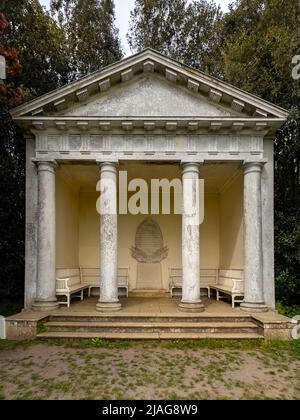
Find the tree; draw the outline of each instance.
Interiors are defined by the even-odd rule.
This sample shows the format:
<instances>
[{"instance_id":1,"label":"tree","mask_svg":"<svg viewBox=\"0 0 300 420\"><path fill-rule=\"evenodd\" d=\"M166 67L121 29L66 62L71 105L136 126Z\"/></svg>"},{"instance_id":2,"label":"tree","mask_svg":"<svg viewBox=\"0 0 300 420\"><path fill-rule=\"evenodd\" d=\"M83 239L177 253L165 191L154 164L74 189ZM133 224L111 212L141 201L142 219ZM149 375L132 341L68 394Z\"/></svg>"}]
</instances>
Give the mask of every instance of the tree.
<instances>
[{"instance_id":1,"label":"tree","mask_svg":"<svg viewBox=\"0 0 300 420\"><path fill-rule=\"evenodd\" d=\"M4 13L9 24L9 29L4 36L3 42L10 48L18 49L20 53L20 63L22 67L22 72L15 76L14 84L22 86L28 89L32 96L40 95L50 91L68 82L69 67L68 62L68 57L65 40L64 33L50 16L41 6L38 0L0 0L0 10Z\"/></svg>"},{"instance_id":2,"label":"tree","mask_svg":"<svg viewBox=\"0 0 300 420\"><path fill-rule=\"evenodd\" d=\"M18 306L18 301L23 294L24 272L24 183L25 179L24 162L24 140L20 131L13 123L8 111L9 107L17 105L25 101L26 94L21 87L15 86L14 80L20 73L22 68L19 63L19 54L17 50L13 48L9 48L3 43L3 39L8 28L8 23L3 13L0 13L0 54L4 56L6 60L6 68L7 80L0 82L0 199L0 261L3 261L0 278L0 290L2 303L5 298L11 298ZM13 311L20 309L17 305L9 309Z\"/></svg>"},{"instance_id":3,"label":"tree","mask_svg":"<svg viewBox=\"0 0 300 420\"><path fill-rule=\"evenodd\" d=\"M292 79L292 58L299 53L300 46L299 21L300 10L299 2L287 2L283 0L238 0L224 18L222 30L222 44L224 64L224 75L227 81L283 107L299 106L300 84Z\"/></svg>"},{"instance_id":4,"label":"tree","mask_svg":"<svg viewBox=\"0 0 300 420\"><path fill-rule=\"evenodd\" d=\"M207 71L217 73L215 56L218 36L219 32L217 29L221 21L222 15L219 5L218 8L214 2L205 0L194 0L192 3L188 4L187 0L136 0L134 9L131 13L130 27L127 36L130 47L133 52L137 52L149 47L157 50L171 57L188 65Z\"/></svg>"},{"instance_id":5,"label":"tree","mask_svg":"<svg viewBox=\"0 0 300 420\"><path fill-rule=\"evenodd\" d=\"M21 66L19 62L19 55L18 51L14 48L8 48L2 44L1 40L3 39L4 35L8 28L8 23L3 13L0 13L0 56L4 57L6 65L6 78L5 82L0 80L0 103L3 108L8 108L13 106L17 106L25 101L25 93L20 87L16 87L14 83L14 78L21 73Z\"/></svg>"},{"instance_id":6,"label":"tree","mask_svg":"<svg viewBox=\"0 0 300 420\"><path fill-rule=\"evenodd\" d=\"M227 81L241 88L251 92L290 110L290 118L286 125L277 133L275 141L275 251L276 285L277 298L289 304L300 303L300 256L299 252L300 240L300 178L299 174L300 152L300 82L292 79L292 59L300 50L299 17L300 13L299 2L287 2L283 0L237 0L224 19L222 29L222 44L224 64L224 76Z\"/></svg>"},{"instance_id":7,"label":"tree","mask_svg":"<svg viewBox=\"0 0 300 420\"><path fill-rule=\"evenodd\" d=\"M71 68L70 79L77 79L100 68L110 64L122 58L122 52L117 29L114 24L115 19L114 2L111 0L52 0L51 4L52 16L55 17L61 29L64 30L69 52L69 60Z\"/></svg>"}]
</instances>

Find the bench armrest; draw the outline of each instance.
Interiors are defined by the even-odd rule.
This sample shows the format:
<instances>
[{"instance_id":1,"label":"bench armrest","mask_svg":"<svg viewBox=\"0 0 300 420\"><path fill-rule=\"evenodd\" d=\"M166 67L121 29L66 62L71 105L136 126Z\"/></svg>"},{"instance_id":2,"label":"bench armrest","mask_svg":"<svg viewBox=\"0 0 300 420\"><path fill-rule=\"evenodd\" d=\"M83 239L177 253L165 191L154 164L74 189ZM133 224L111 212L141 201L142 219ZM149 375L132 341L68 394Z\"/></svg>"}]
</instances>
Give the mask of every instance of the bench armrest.
<instances>
[{"instance_id":1,"label":"bench armrest","mask_svg":"<svg viewBox=\"0 0 300 420\"><path fill-rule=\"evenodd\" d=\"M171 279L171 280L169 284L170 287L176 287L181 288L182 286L182 278L181 278L178 276L173 276Z\"/></svg>"},{"instance_id":2,"label":"bench armrest","mask_svg":"<svg viewBox=\"0 0 300 420\"><path fill-rule=\"evenodd\" d=\"M233 292L239 292L237 293L242 292L243 294L244 290L244 280L238 279L232 279L233 283Z\"/></svg>"},{"instance_id":3,"label":"bench armrest","mask_svg":"<svg viewBox=\"0 0 300 420\"><path fill-rule=\"evenodd\" d=\"M67 283L69 279L70 278L57 278L56 281L56 290L67 290L69 289Z\"/></svg>"}]
</instances>

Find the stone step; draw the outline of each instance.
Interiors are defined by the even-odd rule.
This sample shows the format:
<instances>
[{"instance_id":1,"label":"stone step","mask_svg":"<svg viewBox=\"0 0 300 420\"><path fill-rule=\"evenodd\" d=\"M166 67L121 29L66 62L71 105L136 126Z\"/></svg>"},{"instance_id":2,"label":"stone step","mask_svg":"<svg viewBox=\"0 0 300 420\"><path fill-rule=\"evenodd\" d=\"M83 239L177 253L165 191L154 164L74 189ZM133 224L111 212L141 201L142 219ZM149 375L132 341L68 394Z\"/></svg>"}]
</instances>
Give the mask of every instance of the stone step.
<instances>
[{"instance_id":1,"label":"stone step","mask_svg":"<svg viewBox=\"0 0 300 420\"><path fill-rule=\"evenodd\" d=\"M132 314L120 313L113 313L109 314L100 312L96 314L73 313L71 314L51 314L48 319L49 321L60 322L137 322L141 323L162 322L172 323L177 322L217 322L223 323L226 322L251 322L253 318L249 315L240 314L232 315L225 314L215 315L208 315L203 313L195 314L196 313L190 314L182 312L174 313L169 315L165 313L150 314L130 313Z\"/></svg>"},{"instance_id":2,"label":"stone step","mask_svg":"<svg viewBox=\"0 0 300 420\"><path fill-rule=\"evenodd\" d=\"M163 297L165 298L169 296L169 292L167 290L163 289L157 289L146 288L142 289L135 289L129 292L129 297L149 298L156 297L156 298Z\"/></svg>"},{"instance_id":3,"label":"stone step","mask_svg":"<svg viewBox=\"0 0 300 420\"><path fill-rule=\"evenodd\" d=\"M101 332L63 332L60 331L56 332L46 332L38 334L37 337L41 339L89 339L96 338L110 340L155 340L159 339L164 340L188 340L209 339L244 340L264 339L263 336L256 333L230 333L226 334L222 333L164 333L160 332L144 333L127 333L111 332L107 333Z\"/></svg>"},{"instance_id":4,"label":"stone step","mask_svg":"<svg viewBox=\"0 0 300 420\"><path fill-rule=\"evenodd\" d=\"M247 333L258 332L258 328L254 323L248 322L222 322L218 323L190 322L175 322L171 324L168 322L105 322L61 322L51 321L46 324L49 332L55 331L98 332L140 333L141 332L146 333L159 332L182 333L186 332L191 333L201 333L207 332L211 333L218 332L227 333L234 332Z\"/></svg>"}]
</instances>

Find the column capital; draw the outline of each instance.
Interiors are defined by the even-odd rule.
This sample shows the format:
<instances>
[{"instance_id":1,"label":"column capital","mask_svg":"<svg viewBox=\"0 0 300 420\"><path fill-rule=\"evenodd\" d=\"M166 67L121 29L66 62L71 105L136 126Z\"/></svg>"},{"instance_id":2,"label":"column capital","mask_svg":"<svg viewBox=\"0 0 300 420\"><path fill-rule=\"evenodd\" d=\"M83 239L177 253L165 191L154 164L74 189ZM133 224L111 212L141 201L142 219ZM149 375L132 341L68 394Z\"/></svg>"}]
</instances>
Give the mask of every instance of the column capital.
<instances>
[{"instance_id":1,"label":"column capital","mask_svg":"<svg viewBox=\"0 0 300 420\"><path fill-rule=\"evenodd\" d=\"M249 173L261 173L264 167L264 166L267 162L267 160L262 160L264 161L244 161L243 163L244 173L245 175Z\"/></svg>"},{"instance_id":2,"label":"column capital","mask_svg":"<svg viewBox=\"0 0 300 420\"><path fill-rule=\"evenodd\" d=\"M117 173L118 161L97 161L97 164L99 168L100 172L100 174L102 174L106 172L109 172L115 174Z\"/></svg>"},{"instance_id":3,"label":"column capital","mask_svg":"<svg viewBox=\"0 0 300 420\"><path fill-rule=\"evenodd\" d=\"M199 174L200 166L203 165L203 162L197 162L181 161L180 167L181 167L183 175L189 173L195 173Z\"/></svg>"},{"instance_id":4,"label":"column capital","mask_svg":"<svg viewBox=\"0 0 300 420\"><path fill-rule=\"evenodd\" d=\"M48 171L54 174L59 165L58 164L56 160L52 160L46 161L41 160L33 159L33 162L36 164L38 172L43 171Z\"/></svg>"}]
</instances>

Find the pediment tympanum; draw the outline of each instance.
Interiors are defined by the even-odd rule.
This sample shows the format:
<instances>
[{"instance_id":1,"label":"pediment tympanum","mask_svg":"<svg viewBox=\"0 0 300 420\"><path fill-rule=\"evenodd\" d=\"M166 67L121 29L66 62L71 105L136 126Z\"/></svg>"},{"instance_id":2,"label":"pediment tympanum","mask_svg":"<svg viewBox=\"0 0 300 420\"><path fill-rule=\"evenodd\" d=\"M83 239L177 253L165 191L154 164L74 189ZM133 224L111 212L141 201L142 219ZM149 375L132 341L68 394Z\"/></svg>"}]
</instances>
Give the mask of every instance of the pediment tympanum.
<instances>
[{"instance_id":1,"label":"pediment tympanum","mask_svg":"<svg viewBox=\"0 0 300 420\"><path fill-rule=\"evenodd\" d=\"M131 83L123 85L121 84L110 90L105 94L98 94L95 98L90 100L83 104L77 104L63 115L70 116L132 117L137 116L156 117L165 116L169 117L184 116L231 116L229 115L239 116L238 112L230 111L224 107L212 104L201 95L193 95L187 89L171 83L159 77L147 75L136 78Z\"/></svg>"}]
</instances>

